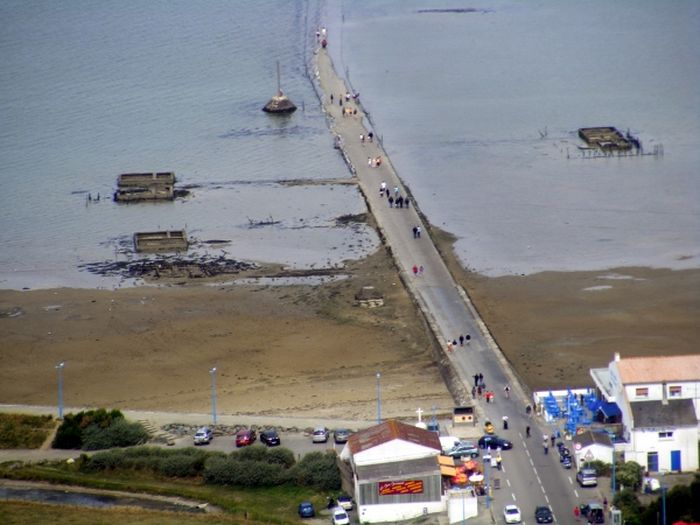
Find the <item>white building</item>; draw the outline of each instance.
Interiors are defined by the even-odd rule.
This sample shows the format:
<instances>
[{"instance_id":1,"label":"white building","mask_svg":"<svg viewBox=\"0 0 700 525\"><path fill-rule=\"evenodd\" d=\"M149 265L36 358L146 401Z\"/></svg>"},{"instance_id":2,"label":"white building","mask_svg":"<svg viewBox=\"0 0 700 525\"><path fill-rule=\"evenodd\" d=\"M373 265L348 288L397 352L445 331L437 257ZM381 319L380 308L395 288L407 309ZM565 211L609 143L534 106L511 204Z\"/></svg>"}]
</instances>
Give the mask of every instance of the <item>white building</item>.
<instances>
[{"instance_id":1,"label":"white building","mask_svg":"<svg viewBox=\"0 0 700 525\"><path fill-rule=\"evenodd\" d=\"M700 354L659 357L631 357L622 359L618 353L607 368L591 369L590 373L598 389L607 402L616 403L622 415L623 435L624 442L616 445L616 450L622 452L626 461L636 461L650 472L667 471L693 471L699 468L698 447L698 417L700 413Z\"/></svg>"},{"instance_id":2,"label":"white building","mask_svg":"<svg viewBox=\"0 0 700 525\"><path fill-rule=\"evenodd\" d=\"M589 430L573 436L573 452L576 469L580 469L584 463L592 461L601 461L611 464L613 460L613 456L614 446L608 434L604 432L594 432Z\"/></svg>"},{"instance_id":3,"label":"white building","mask_svg":"<svg viewBox=\"0 0 700 525\"><path fill-rule=\"evenodd\" d=\"M438 457L441 453L441 445L437 433L391 420L351 435L341 454L341 459L350 463L360 523L374 523L405 520L446 510L446 497L443 490L441 471Z\"/></svg>"}]
</instances>

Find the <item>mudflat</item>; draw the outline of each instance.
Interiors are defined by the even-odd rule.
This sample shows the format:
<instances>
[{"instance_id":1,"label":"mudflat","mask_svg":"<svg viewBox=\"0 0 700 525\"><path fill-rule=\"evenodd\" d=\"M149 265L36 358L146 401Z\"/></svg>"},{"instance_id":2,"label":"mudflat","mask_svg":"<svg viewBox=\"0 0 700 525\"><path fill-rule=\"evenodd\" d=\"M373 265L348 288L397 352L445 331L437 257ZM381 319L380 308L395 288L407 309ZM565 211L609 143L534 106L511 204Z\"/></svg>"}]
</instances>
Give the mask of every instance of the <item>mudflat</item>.
<instances>
[{"instance_id":1,"label":"mudflat","mask_svg":"<svg viewBox=\"0 0 700 525\"><path fill-rule=\"evenodd\" d=\"M451 410L453 402L442 378L425 324L403 286L388 253L382 248L366 259L347 267L349 278L321 286L207 285L200 280L112 290L65 289L26 291L0 291L0 403L56 405L57 375L54 366L65 359L64 379L65 405L208 413L210 409L210 367L217 366L218 409L221 413L374 419L376 412L376 373L381 372L382 415L386 417L411 417L417 408ZM369 284L384 294L385 306L369 309L356 305L355 293Z\"/></svg>"}]
</instances>

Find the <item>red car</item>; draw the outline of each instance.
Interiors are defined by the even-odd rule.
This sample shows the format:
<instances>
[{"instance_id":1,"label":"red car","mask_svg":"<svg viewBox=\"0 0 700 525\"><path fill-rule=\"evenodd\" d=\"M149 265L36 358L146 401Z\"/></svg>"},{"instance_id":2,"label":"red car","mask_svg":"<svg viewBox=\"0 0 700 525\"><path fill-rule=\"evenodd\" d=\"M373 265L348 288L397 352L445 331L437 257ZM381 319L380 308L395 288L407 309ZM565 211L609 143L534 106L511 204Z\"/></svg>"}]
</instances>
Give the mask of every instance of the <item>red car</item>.
<instances>
[{"instance_id":1,"label":"red car","mask_svg":"<svg viewBox=\"0 0 700 525\"><path fill-rule=\"evenodd\" d=\"M237 432L235 437L235 441L236 447L242 447L252 445L256 440L256 431L247 429L242 429Z\"/></svg>"}]
</instances>

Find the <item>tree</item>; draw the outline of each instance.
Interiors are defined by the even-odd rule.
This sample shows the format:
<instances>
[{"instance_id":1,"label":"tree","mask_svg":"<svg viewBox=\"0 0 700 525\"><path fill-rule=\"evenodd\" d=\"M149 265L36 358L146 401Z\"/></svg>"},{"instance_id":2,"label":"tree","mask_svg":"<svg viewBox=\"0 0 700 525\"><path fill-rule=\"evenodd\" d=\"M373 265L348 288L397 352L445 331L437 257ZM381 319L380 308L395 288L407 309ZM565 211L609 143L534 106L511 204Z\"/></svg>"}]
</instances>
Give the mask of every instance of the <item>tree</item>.
<instances>
[{"instance_id":1,"label":"tree","mask_svg":"<svg viewBox=\"0 0 700 525\"><path fill-rule=\"evenodd\" d=\"M616 468L616 481L617 485L635 491L640 488L642 480L643 469L639 464L633 461L629 461Z\"/></svg>"}]
</instances>

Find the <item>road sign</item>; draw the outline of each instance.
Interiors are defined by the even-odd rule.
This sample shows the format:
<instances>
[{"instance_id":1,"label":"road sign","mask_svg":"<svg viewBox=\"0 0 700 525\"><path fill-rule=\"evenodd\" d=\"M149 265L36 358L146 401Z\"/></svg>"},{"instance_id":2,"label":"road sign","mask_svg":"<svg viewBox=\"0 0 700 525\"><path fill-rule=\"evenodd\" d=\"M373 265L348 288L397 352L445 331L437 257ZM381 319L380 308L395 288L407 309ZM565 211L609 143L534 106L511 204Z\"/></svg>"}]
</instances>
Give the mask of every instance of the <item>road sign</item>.
<instances>
[{"instance_id":1,"label":"road sign","mask_svg":"<svg viewBox=\"0 0 700 525\"><path fill-rule=\"evenodd\" d=\"M582 444L578 442L577 441L574 445L575 450L577 450L577 451L581 449L582 448Z\"/></svg>"},{"instance_id":2,"label":"road sign","mask_svg":"<svg viewBox=\"0 0 700 525\"><path fill-rule=\"evenodd\" d=\"M588 462L592 461L595 457L594 456L590 450L588 450L584 456L584 459Z\"/></svg>"}]
</instances>

